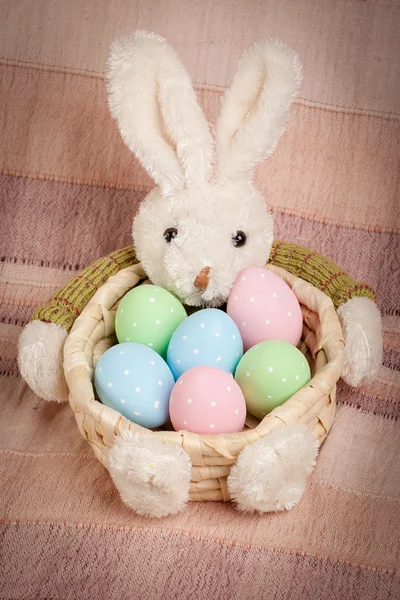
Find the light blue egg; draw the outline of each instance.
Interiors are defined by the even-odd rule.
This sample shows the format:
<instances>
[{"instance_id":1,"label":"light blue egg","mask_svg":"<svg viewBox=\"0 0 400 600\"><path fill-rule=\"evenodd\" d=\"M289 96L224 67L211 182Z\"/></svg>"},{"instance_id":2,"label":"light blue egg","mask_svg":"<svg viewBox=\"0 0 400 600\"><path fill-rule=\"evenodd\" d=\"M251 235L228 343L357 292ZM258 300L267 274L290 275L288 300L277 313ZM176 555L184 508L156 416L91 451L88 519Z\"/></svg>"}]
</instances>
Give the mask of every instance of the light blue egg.
<instances>
[{"instance_id":1,"label":"light blue egg","mask_svg":"<svg viewBox=\"0 0 400 600\"><path fill-rule=\"evenodd\" d=\"M94 377L94 383L98 396L103 404L116 410L132 421L146 428L155 428L164 424L169 418L169 399L174 383L174 378L168 366L158 353L146 346L136 343L129 342L116 345L107 350L101 357L96 366Z\"/></svg>"},{"instance_id":2,"label":"light blue egg","mask_svg":"<svg viewBox=\"0 0 400 600\"><path fill-rule=\"evenodd\" d=\"M197 366L213 366L228 372L234 373L237 365L243 354L243 342L238 328L232 318L221 310L211 308L201 310L193 314L183 321L175 331L170 342L167 353L167 362L176 380L186 371Z\"/></svg>"}]
</instances>

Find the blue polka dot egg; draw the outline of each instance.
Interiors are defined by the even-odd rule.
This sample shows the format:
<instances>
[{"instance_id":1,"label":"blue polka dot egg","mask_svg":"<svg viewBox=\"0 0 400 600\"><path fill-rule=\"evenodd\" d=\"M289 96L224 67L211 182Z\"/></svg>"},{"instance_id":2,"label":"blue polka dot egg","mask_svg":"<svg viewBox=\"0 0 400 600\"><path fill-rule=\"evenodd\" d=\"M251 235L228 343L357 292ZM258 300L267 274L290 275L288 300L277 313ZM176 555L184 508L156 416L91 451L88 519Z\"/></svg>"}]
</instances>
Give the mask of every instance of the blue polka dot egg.
<instances>
[{"instance_id":1,"label":"blue polka dot egg","mask_svg":"<svg viewBox=\"0 0 400 600\"><path fill-rule=\"evenodd\" d=\"M197 366L214 366L224 371L234 373L235 369L243 354L243 344L239 330L232 318L220 309L209 308L198 311L190 316L181 323L175 331L169 344L167 355L167 362L176 380L186 371Z\"/></svg>"},{"instance_id":2,"label":"blue polka dot egg","mask_svg":"<svg viewBox=\"0 0 400 600\"><path fill-rule=\"evenodd\" d=\"M149 429L158 427L166 423L169 418L169 399L174 383L174 378L168 366L158 353L150 348L140 344L128 342L116 345L107 350L101 357L96 366L94 377L94 383L99 398L103 404L119 412L124 416L137 424Z\"/></svg>"}]
</instances>

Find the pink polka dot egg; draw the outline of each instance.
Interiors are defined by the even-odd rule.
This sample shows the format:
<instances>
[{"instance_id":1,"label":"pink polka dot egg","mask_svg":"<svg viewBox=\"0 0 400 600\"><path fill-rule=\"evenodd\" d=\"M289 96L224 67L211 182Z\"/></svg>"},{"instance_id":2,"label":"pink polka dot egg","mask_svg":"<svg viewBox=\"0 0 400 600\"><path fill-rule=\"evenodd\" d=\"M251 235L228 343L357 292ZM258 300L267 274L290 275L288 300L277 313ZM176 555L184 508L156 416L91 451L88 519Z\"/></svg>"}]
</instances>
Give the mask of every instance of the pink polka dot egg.
<instances>
[{"instance_id":1,"label":"pink polka dot egg","mask_svg":"<svg viewBox=\"0 0 400 600\"><path fill-rule=\"evenodd\" d=\"M243 393L231 374L212 366L199 366L188 370L180 377L173 388L170 399L170 419L175 430L184 430L195 433L202 434L233 433L242 431L246 416L246 405Z\"/></svg>"},{"instance_id":2,"label":"pink polka dot egg","mask_svg":"<svg viewBox=\"0 0 400 600\"><path fill-rule=\"evenodd\" d=\"M299 302L290 287L278 276L265 268L255 267L250 267L240 273L237 278L229 296L227 306L227 313L235 322L241 334L245 351L262 341L273 340L286 341L296 346L300 340L302 332L302 314Z\"/></svg>"}]
</instances>

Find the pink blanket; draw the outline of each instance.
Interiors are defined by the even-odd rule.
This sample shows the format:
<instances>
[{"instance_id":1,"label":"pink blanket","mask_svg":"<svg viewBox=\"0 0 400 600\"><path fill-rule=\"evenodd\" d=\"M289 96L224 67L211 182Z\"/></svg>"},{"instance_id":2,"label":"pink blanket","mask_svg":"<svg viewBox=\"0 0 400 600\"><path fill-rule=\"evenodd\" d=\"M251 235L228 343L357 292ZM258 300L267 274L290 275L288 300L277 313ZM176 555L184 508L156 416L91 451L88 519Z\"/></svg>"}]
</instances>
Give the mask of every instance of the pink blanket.
<instances>
[{"instance_id":1,"label":"pink blanket","mask_svg":"<svg viewBox=\"0 0 400 600\"><path fill-rule=\"evenodd\" d=\"M255 598L374 599L400 598L399 566L400 478L400 288L399 136L400 8L397 2L321 1L202 0L130 1L23 0L0 3L0 137L0 405L0 595L1 599L57 598L136 599L251 599ZM221 91L229 84L242 51L254 41L275 35L297 50L304 65L304 82L292 112L292 119L275 155L259 168L256 181L275 217L276 237L306 245L331 256L355 277L368 281L377 290L384 323L384 364L374 385L358 390L339 384L337 416L302 502L289 513L243 516L227 503L194 503L180 515L156 521L137 516L122 504L109 477L79 433L69 406L50 404L35 397L18 375L16 359L18 335L33 310L74 274L100 256L130 243L130 221L151 182L123 144L108 112L104 74L107 49L112 40L137 28L152 30L168 38L184 60L208 119L214 122Z\"/></svg>"}]
</instances>

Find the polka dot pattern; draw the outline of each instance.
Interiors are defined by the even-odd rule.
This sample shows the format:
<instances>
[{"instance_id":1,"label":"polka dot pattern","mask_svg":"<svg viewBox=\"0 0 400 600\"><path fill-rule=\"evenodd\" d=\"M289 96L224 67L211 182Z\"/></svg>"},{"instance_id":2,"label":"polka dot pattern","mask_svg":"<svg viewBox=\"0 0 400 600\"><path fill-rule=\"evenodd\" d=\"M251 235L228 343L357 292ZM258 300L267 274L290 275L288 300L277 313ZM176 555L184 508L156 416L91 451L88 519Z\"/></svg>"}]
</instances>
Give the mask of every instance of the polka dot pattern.
<instances>
[{"instance_id":1,"label":"polka dot pattern","mask_svg":"<svg viewBox=\"0 0 400 600\"><path fill-rule=\"evenodd\" d=\"M302 332L302 315L299 303L295 295L287 284L279 277L270 271L259 267L253 267L245 270L236 280L228 300L227 312L233 319L237 325L242 336L245 351L263 341L270 340L281 340L298 345Z\"/></svg>"},{"instance_id":2,"label":"polka dot pattern","mask_svg":"<svg viewBox=\"0 0 400 600\"><path fill-rule=\"evenodd\" d=\"M101 402L119 412L127 418L147 428L155 428L163 425L169 419L169 399L174 383L172 374L166 363L155 351L144 345L128 342L111 347L101 356L95 369L94 382L96 391Z\"/></svg>"},{"instance_id":3,"label":"polka dot pattern","mask_svg":"<svg viewBox=\"0 0 400 600\"><path fill-rule=\"evenodd\" d=\"M165 358L170 339L174 331L187 316L186 311L178 299L165 289L153 285L137 286L128 292L122 299L118 307L115 326L118 342L131 341L148 346Z\"/></svg>"},{"instance_id":4,"label":"polka dot pattern","mask_svg":"<svg viewBox=\"0 0 400 600\"><path fill-rule=\"evenodd\" d=\"M281 341L265 341L252 348L244 355L237 368L235 378L241 387L245 397L248 412L260 419L287 400L302 387L307 384L310 378L310 371L302 353L290 343Z\"/></svg>"},{"instance_id":5,"label":"polka dot pattern","mask_svg":"<svg viewBox=\"0 0 400 600\"><path fill-rule=\"evenodd\" d=\"M186 371L173 388L170 403L170 413L172 424L176 430L184 429L196 433L224 433L231 433L243 430L246 413L246 406L242 391L230 374L211 366L200 366Z\"/></svg>"},{"instance_id":6,"label":"polka dot pattern","mask_svg":"<svg viewBox=\"0 0 400 600\"><path fill-rule=\"evenodd\" d=\"M185 371L198 366L217 366L224 371L233 373L243 353L243 346L239 330L231 318L221 310L215 309L204 309L194 313L184 321L180 325L174 333L169 344L167 355L167 362L177 380Z\"/></svg>"}]
</instances>

